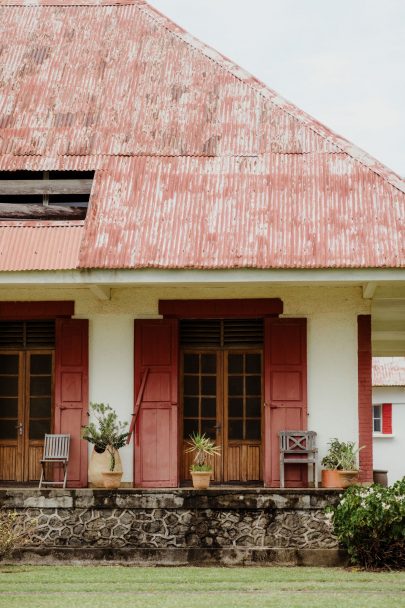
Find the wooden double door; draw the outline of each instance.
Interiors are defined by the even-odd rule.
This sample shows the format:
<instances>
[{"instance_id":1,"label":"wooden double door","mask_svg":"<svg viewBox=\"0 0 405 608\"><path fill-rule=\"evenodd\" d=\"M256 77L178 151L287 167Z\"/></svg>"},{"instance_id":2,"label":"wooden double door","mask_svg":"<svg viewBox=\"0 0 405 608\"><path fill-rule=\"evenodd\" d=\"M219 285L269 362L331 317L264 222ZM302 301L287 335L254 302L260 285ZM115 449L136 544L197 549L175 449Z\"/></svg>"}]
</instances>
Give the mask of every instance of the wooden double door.
<instances>
[{"instance_id":1,"label":"wooden double door","mask_svg":"<svg viewBox=\"0 0 405 608\"><path fill-rule=\"evenodd\" d=\"M53 425L54 365L54 349L35 349L31 350L0 351L0 482L33 482L39 479L40 473L40 466L39 462L43 452L44 434L51 432Z\"/></svg>"},{"instance_id":2,"label":"wooden double door","mask_svg":"<svg viewBox=\"0 0 405 608\"><path fill-rule=\"evenodd\" d=\"M263 373L263 351L257 348L207 349L190 348L181 350L181 411L183 447L182 452L182 481L186 481L191 477L189 472L193 456L185 452L187 441L191 434L198 432L212 438L221 449L221 456L213 458L214 482L221 483L257 483L263 480L262 449Z\"/></svg>"}]
</instances>

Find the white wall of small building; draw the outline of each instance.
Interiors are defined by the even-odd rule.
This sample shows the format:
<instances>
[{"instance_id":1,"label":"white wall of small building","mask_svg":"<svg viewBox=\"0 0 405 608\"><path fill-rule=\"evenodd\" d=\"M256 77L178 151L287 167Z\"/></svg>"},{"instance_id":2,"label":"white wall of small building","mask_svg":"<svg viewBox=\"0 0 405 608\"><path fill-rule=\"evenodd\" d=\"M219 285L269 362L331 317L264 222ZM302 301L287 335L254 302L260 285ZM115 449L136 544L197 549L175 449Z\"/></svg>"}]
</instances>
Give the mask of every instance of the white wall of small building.
<instances>
[{"instance_id":1,"label":"white wall of small building","mask_svg":"<svg viewBox=\"0 0 405 608\"><path fill-rule=\"evenodd\" d=\"M134 318L158 318L158 299L259 298L279 297L284 301L284 317L306 317L308 324L308 428L318 433L319 459L326 453L328 441L335 436L341 440L358 442L357 326L357 315L370 313L370 303L362 298L361 287L326 287L267 285L238 285L222 288L190 285L177 287L161 286L113 289L110 300L99 300L87 289L43 288L26 290L22 288L0 293L0 299L19 300L75 300L75 317L89 319L89 401L109 403L117 412L121 420L130 421L133 409L134 331ZM133 478L132 442L121 450L124 472L123 481L131 482Z\"/></svg>"},{"instance_id":2,"label":"white wall of small building","mask_svg":"<svg viewBox=\"0 0 405 608\"><path fill-rule=\"evenodd\" d=\"M405 387L374 387L373 390L372 400L374 405L385 403L392 403L392 435L374 434L373 439L374 461L374 469L388 470L388 482L391 484L405 476Z\"/></svg>"}]
</instances>

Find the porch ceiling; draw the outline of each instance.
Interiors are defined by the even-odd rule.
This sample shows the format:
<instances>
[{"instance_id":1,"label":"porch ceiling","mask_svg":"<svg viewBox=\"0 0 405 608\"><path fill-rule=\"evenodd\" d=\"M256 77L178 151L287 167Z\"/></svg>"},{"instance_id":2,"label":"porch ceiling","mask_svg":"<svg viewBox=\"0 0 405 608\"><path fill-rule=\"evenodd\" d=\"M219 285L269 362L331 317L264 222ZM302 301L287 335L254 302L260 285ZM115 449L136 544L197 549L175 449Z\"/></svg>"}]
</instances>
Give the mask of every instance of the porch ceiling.
<instances>
[{"instance_id":1,"label":"porch ceiling","mask_svg":"<svg viewBox=\"0 0 405 608\"><path fill-rule=\"evenodd\" d=\"M372 298L372 347L374 356L405 356L405 286L388 287L376 286Z\"/></svg>"}]
</instances>

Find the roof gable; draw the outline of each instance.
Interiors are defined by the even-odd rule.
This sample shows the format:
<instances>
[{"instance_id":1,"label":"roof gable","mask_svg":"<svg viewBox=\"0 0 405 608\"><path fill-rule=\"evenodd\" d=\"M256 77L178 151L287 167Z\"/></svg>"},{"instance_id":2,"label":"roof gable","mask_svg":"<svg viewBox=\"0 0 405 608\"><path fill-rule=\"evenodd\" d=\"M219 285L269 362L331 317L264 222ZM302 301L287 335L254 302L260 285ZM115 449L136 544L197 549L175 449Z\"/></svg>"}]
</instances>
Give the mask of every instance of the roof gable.
<instances>
[{"instance_id":1,"label":"roof gable","mask_svg":"<svg viewBox=\"0 0 405 608\"><path fill-rule=\"evenodd\" d=\"M53 168L98 169L79 262L80 267L316 267L403 266L404 260L405 183L387 168L288 102L223 56L198 41L142 0L62 0L1 0L0 9L5 43L2 58L0 106L0 168ZM192 217L198 222L187 232L181 218ZM141 248L132 245L148 234L151 239ZM117 230L124 235L117 244Z\"/></svg>"}]
</instances>

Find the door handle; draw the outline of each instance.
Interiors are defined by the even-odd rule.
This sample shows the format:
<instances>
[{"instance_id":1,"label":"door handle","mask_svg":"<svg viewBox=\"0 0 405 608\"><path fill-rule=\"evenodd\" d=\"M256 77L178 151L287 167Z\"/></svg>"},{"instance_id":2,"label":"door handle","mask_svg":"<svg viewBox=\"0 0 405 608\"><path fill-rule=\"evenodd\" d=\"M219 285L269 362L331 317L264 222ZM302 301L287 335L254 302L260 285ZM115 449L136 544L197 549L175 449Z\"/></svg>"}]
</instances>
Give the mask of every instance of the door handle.
<instances>
[{"instance_id":1,"label":"door handle","mask_svg":"<svg viewBox=\"0 0 405 608\"><path fill-rule=\"evenodd\" d=\"M213 425L215 426L213 427L217 432L221 430L221 424L215 424L217 425Z\"/></svg>"},{"instance_id":2,"label":"door handle","mask_svg":"<svg viewBox=\"0 0 405 608\"><path fill-rule=\"evenodd\" d=\"M20 436L23 435L23 423L18 423L15 428L18 429L18 433Z\"/></svg>"}]
</instances>

